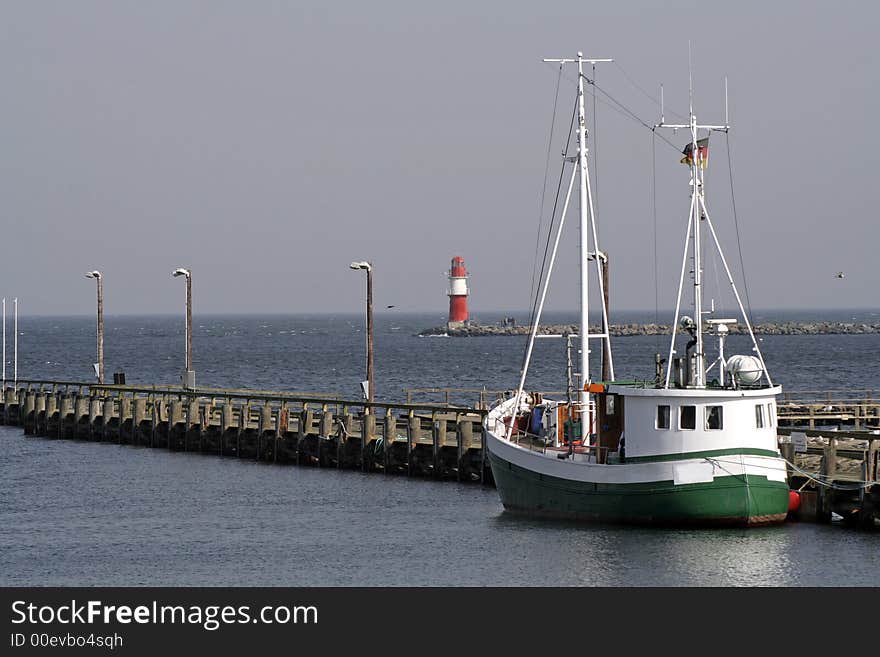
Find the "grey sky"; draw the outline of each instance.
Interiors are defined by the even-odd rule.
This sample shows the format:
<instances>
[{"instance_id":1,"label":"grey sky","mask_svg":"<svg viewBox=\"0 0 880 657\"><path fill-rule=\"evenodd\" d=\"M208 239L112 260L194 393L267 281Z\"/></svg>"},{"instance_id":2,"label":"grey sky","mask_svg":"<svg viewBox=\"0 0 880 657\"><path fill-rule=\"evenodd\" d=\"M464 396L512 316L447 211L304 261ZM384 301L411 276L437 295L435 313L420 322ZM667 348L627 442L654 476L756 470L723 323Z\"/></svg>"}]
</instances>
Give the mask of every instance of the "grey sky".
<instances>
[{"instance_id":1,"label":"grey sky","mask_svg":"<svg viewBox=\"0 0 880 657\"><path fill-rule=\"evenodd\" d=\"M5 93L0 108L0 296L19 296L24 313L83 314L94 311L94 284L81 273L97 267L105 273L106 313L177 312L184 286L169 275L177 265L193 268L195 313L359 311L363 297L363 275L347 269L354 258L374 261L377 306L442 312L446 306L444 271L453 255L463 255L471 272L473 310L518 310L527 306L556 73L541 57L572 56L577 50L618 61L599 70L598 83L650 123L658 109L622 72L653 96L663 81L668 113L687 109L687 40L694 43L697 117L711 122L723 119L723 75L729 76L736 199L753 307L875 307L877 303L876 249L879 243L877 171L876 2L606 2L159 2L41 2L4 0L0 6L0 75ZM600 103L597 130L599 218L603 245L613 258L613 304L619 308L654 308L650 132ZM673 305L687 208L687 173L674 150L657 140L660 306ZM708 199L732 263L737 263L723 138L712 137ZM573 266L576 234L572 231L550 304L553 309L574 308L577 289ZM560 124L568 121L572 95L565 79L559 105ZM549 186L555 185L561 145L554 145ZM706 265L709 295L716 276L712 260ZM687 137L667 135L680 148Z\"/></svg>"}]
</instances>

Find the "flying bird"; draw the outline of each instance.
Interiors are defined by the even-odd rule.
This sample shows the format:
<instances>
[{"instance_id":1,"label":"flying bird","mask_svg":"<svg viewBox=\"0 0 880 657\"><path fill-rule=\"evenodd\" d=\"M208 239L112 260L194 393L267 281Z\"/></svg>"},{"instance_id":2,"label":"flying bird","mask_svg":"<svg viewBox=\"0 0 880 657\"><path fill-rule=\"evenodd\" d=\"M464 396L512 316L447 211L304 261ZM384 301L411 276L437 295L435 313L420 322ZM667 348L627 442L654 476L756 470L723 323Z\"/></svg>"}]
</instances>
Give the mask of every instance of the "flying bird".
<instances>
[{"instance_id":1,"label":"flying bird","mask_svg":"<svg viewBox=\"0 0 880 657\"><path fill-rule=\"evenodd\" d=\"M391 309L389 308L393 308L396 306L394 305L387 305L386 308Z\"/></svg>"},{"instance_id":2,"label":"flying bird","mask_svg":"<svg viewBox=\"0 0 880 657\"><path fill-rule=\"evenodd\" d=\"M845 273L841 271L836 273L835 277L839 279L843 279L845 277Z\"/></svg>"}]
</instances>

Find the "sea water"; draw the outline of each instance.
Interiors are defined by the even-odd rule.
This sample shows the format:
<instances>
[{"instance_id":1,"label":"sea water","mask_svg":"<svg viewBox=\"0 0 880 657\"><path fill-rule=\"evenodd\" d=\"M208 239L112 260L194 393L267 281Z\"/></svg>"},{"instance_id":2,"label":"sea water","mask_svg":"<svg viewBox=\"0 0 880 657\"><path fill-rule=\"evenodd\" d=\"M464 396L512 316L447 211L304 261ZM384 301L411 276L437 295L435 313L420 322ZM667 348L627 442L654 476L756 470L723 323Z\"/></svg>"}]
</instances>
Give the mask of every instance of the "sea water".
<instances>
[{"instance_id":1,"label":"sea water","mask_svg":"<svg viewBox=\"0 0 880 657\"><path fill-rule=\"evenodd\" d=\"M880 538L833 525L793 524L761 529L653 529L529 520L504 513L494 488L470 484L261 463L108 444L28 438L16 427L0 427L0 585L286 585L290 586L383 585L604 585L609 586L666 585L880 585ZM357 315L195 317L194 363L198 385L320 392L357 398L365 366L364 317ZM523 337L420 338L417 331L443 323L442 315L377 314L375 343L376 399L403 401L406 388L442 387L508 389L516 386L525 344ZM788 390L873 388L880 380L880 335L765 336L759 343L775 381ZM184 356L183 320L178 317L107 317L105 345L107 379L124 370L129 385L178 382ZM89 381L95 346L93 318L30 317L19 321L19 378ZM668 351L667 337L635 336L614 341L616 377L652 379L654 354ZM527 386L532 389L564 390L565 343L561 340L538 340ZM876 321L875 313L757 314L756 320ZM730 336L726 353L751 353L747 337ZM573 316L548 316L549 323L574 322ZM611 321L654 321L652 317L615 318Z\"/></svg>"}]
</instances>

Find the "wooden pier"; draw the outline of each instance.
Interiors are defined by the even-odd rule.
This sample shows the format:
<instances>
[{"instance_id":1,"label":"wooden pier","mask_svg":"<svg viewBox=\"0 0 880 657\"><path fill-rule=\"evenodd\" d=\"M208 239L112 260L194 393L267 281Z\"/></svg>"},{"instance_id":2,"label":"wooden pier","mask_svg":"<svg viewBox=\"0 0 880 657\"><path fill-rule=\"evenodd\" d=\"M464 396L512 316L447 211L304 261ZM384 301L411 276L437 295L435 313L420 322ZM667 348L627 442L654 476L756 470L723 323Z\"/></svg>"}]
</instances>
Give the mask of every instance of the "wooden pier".
<instances>
[{"instance_id":1,"label":"wooden pier","mask_svg":"<svg viewBox=\"0 0 880 657\"><path fill-rule=\"evenodd\" d=\"M805 426L809 429L833 426L838 428L851 427L856 430L863 429L880 429L880 401L875 390L827 390L823 391L793 391L784 393L778 402L779 426Z\"/></svg>"},{"instance_id":2,"label":"wooden pier","mask_svg":"<svg viewBox=\"0 0 880 657\"><path fill-rule=\"evenodd\" d=\"M104 442L235 457L273 463L348 469L494 485L487 458L482 422L488 406L507 391L443 388L404 390L407 402L368 402L313 394L229 389L103 385L78 382L21 380L0 394L0 423L23 427L25 435ZM789 464L789 486L800 493L802 504L794 519L830 523L834 512L854 527L875 527L880 516L880 414L880 402L871 391L787 393L778 403L778 432L781 453ZM471 405L452 406L451 400L468 400ZM800 450L791 435L801 438Z\"/></svg>"},{"instance_id":3,"label":"wooden pier","mask_svg":"<svg viewBox=\"0 0 880 657\"><path fill-rule=\"evenodd\" d=\"M493 483L484 448L481 410L427 404L375 403L296 393L201 388L188 390L177 387L147 387L88 384L77 382L20 380L17 385L4 389L0 406L0 423L23 427L25 434L57 439L75 439L221 455L282 464L311 465L470 482Z\"/></svg>"}]
</instances>

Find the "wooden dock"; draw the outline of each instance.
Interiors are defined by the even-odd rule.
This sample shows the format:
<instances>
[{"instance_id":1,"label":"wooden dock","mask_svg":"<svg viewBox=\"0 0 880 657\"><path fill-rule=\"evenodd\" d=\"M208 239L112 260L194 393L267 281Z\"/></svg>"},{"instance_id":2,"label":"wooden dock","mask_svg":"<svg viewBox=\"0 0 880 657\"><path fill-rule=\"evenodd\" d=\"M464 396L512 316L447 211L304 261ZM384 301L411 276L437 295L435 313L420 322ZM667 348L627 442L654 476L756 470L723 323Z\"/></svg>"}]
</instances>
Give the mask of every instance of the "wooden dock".
<instances>
[{"instance_id":1,"label":"wooden dock","mask_svg":"<svg viewBox=\"0 0 880 657\"><path fill-rule=\"evenodd\" d=\"M0 423L22 427L26 435L113 443L226 456L273 463L346 469L494 485L486 454L483 421L488 406L507 391L443 388L405 390L407 402L369 402L305 393L162 386L99 385L80 382L21 380L0 394ZM789 463L789 485L801 494L802 506L794 518L805 521L830 522L834 512L854 527L874 527L880 520L880 437L880 404L871 391L788 393L778 404L778 434L782 455ZM790 435L802 433L809 444L798 452ZM454 406L450 402L467 399L471 405Z\"/></svg>"},{"instance_id":2,"label":"wooden dock","mask_svg":"<svg viewBox=\"0 0 880 657\"><path fill-rule=\"evenodd\" d=\"M484 457L483 411L428 404L375 403L296 393L206 388L187 390L177 387L148 387L87 384L80 382L19 380L18 385L5 388L0 406L0 423L23 427L25 434L57 439L75 439L221 455L282 464L311 465L470 482L493 483L488 463Z\"/></svg>"},{"instance_id":3,"label":"wooden dock","mask_svg":"<svg viewBox=\"0 0 880 657\"><path fill-rule=\"evenodd\" d=\"M779 422L781 426L805 426L810 429L829 427L861 429L880 429L880 401L875 390L826 390L824 391L793 391L783 393L778 403Z\"/></svg>"}]
</instances>

